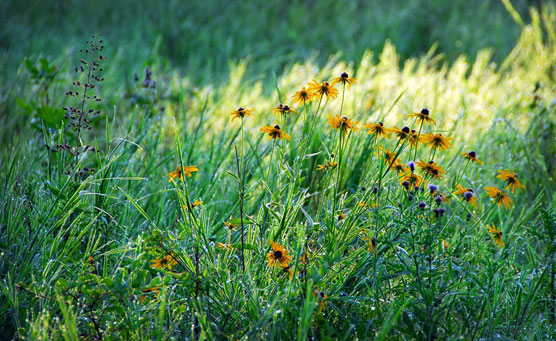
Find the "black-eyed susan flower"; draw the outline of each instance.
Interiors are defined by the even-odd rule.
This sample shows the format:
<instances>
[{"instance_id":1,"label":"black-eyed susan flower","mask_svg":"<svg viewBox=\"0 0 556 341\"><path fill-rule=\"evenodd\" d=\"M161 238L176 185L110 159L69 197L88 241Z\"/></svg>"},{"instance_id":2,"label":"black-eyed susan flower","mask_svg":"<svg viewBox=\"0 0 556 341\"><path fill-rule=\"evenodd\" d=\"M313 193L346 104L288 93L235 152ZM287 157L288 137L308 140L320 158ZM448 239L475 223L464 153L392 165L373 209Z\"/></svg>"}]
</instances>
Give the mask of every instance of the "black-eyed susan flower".
<instances>
[{"instance_id":1,"label":"black-eyed susan flower","mask_svg":"<svg viewBox=\"0 0 556 341\"><path fill-rule=\"evenodd\" d=\"M499 178L503 180L507 185L504 190L512 189L511 190L513 194L517 189L518 192L526 188L520 182L516 173L512 172L508 169L504 169L506 170L498 170L499 174L498 173L497 178Z\"/></svg>"},{"instance_id":2,"label":"black-eyed susan flower","mask_svg":"<svg viewBox=\"0 0 556 341\"><path fill-rule=\"evenodd\" d=\"M224 243L218 242L217 245L217 247L223 250L233 250L233 247L231 245Z\"/></svg>"},{"instance_id":3,"label":"black-eyed susan flower","mask_svg":"<svg viewBox=\"0 0 556 341\"><path fill-rule=\"evenodd\" d=\"M313 294L315 298L319 301L320 309L321 311L325 311L326 310L326 306L328 303L326 300L328 296L325 293L321 291L313 290Z\"/></svg>"},{"instance_id":4,"label":"black-eyed susan flower","mask_svg":"<svg viewBox=\"0 0 556 341\"><path fill-rule=\"evenodd\" d=\"M379 146L379 150L383 151L382 152L380 155L380 153L376 153L381 156L386 164L392 164L397 161L400 160L396 158L396 153L389 150L390 149L383 150L385 149L381 146Z\"/></svg>"},{"instance_id":5,"label":"black-eyed susan flower","mask_svg":"<svg viewBox=\"0 0 556 341\"><path fill-rule=\"evenodd\" d=\"M273 113L278 114L283 114L298 113L298 112L292 109L287 105L280 103L280 104L272 109Z\"/></svg>"},{"instance_id":6,"label":"black-eyed susan flower","mask_svg":"<svg viewBox=\"0 0 556 341\"><path fill-rule=\"evenodd\" d=\"M254 117L253 110L254 109L246 109L242 107L239 107L238 109L234 111L230 114L232 123L236 118L244 119L242 118L249 117Z\"/></svg>"},{"instance_id":7,"label":"black-eyed susan flower","mask_svg":"<svg viewBox=\"0 0 556 341\"><path fill-rule=\"evenodd\" d=\"M495 203L500 207L502 204L506 209L510 209L513 203L513 201L509 197L506 192L495 187L485 187L484 190L486 191L490 198L492 198Z\"/></svg>"},{"instance_id":8,"label":"black-eyed susan flower","mask_svg":"<svg viewBox=\"0 0 556 341\"><path fill-rule=\"evenodd\" d=\"M160 287L156 286L154 287L153 287L142 289L142 292L145 293L149 293L156 292L160 290Z\"/></svg>"},{"instance_id":9,"label":"black-eyed susan flower","mask_svg":"<svg viewBox=\"0 0 556 341\"><path fill-rule=\"evenodd\" d=\"M325 171L333 169L337 167L338 166L338 162L334 161L333 157L331 160L326 162L323 164L321 164L317 165L317 170L323 170Z\"/></svg>"},{"instance_id":10,"label":"black-eyed susan flower","mask_svg":"<svg viewBox=\"0 0 556 341\"><path fill-rule=\"evenodd\" d=\"M417 118L418 122L419 120L422 122L429 122L434 124L435 126L436 124L436 122L430 115L429 109L425 108L418 113L413 113L408 115L408 117L413 117Z\"/></svg>"},{"instance_id":11,"label":"black-eyed susan flower","mask_svg":"<svg viewBox=\"0 0 556 341\"><path fill-rule=\"evenodd\" d=\"M294 103L302 105L312 102L315 96L316 96L314 92L310 89L306 89L306 87L302 87L302 89L298 91L292 96L293 102Z\"/></svg>"},{"instance_id":12,"label":"black-eyed susan flower","mask_svg":"<svg viewBox=\"0 0 556 341\"><path fill-rule=\"evenodd\" d=\"M457 189L454 193L456 195L460 195L462 200L469 202L472 206L473 205L476 209L478 206L474 190L470 188L466 188L459 184L456 185Z\"/></svg>"},{"instance_id":13,"label":"black-eyed susan flower","mask_svg":"<svg viewBox=\"0 0 556 341\"><path fill-rule=\"evenodd\" d=\"M390 131L386 128L382 122L379 122L375 123L371 123L365 124L364 123L363 128L370 130L368 132L369 135L373 135L377 138L381 137L388 138L390 134Z\"/></svg>"},{"instance_id":14,"label":"black-eyed susan flower","mask_svg":"<svg viewBox=\"0 0 556 341\"><path fill-rule=\"evenodd\" d=\"M345 116L340 117L339 115L334 116L330 115L328 115L328 123L331 127L331 129L338 129L345 134L347 134L350 130L354 132L358 131L360 127L356 126L360 123Z\"/></svg>"},{"instance_id":15,"label":"black-eyed susan flower","mask_svg":"<svg viewBox=\"0 0 556 341\"><path fill-rule=\"evenodd\" d=\"M422 177L415 173L410 173L403 176L400 180L400 184L404 185L404 186L404 187L411 188L416 186L420 186L423 182L423 181ZM405 186L405 182L408 185L406 186Z\"/></svg>"},{"instance_id":16,"label":"black-eyed susan flower","mask_svg":"<svg viewBox=\"0 0 556 341\"><path fill-rule=\"evenodd\" d=\"M444 137L443 135L438 133L437 134L429 133L431 134L426 134L421 136L421 141L432 148L435 148L441 150L446 150L450 148L451 144L451 142L450 142L453 138Z\"/></svg>"},{"instance_id":17,"label":"black-eyed susan flower","mask_svg":"<svg viewBox=\"0 0 556 341\"><path fill-rule=\"evenodd\" d=\"M271 240L270 243L271 243L272 251L268 252L266 257L270 267L278 264L283 267L287 266L291 260L291 256L289 255L289 251L279 244L275 243Z\"/></svg>"},{"instance_id":18,"label":"black-eyed susan flower","mask_svg":"<svg viewBox=\"0 0 556 341\"><path fill-rule=\"evenodd\" d=\"M349 77L348 73L344 72L339 76L341 77L336 78L331 81L331 84L334 85L338 83L340 83L345 86L346 85L348 85L350 87L352 86L350 85L357 84L356 79L352 78Z\"/></svg>"},{"instance_id":19,"label":"black-eyed susan flower","mask_svg":"<svg viewBox=\"0 0 556 341\"><path fill-rule=\"evenodd\" d=\"M177 264L177 262L171 253L168 255L159 259L155 259L151 261L151 267L158 269L162 269L166 267L171 270L173 266Z\"/></svg>"},{"instance_id":20,"label":"black-eyed susan flower","mask_svg":"<svg viewBox=\"0 0 556 341\"><path fill-rule=\"evenodd\" d=\"M368 247L368 252L371 253L371 252L375 254L376 257L377 253L377 241L375 237L370 238L366 236L361 239L366 242L366 246Z\"/></svg>"},{"instance_id":21,"label":"black-eyed susan flower","mask_svg":"<svg viewBox=\"0 0 556 341\"><path fill-rule=\"evenodd\" d=\"M224 222L224 224L228 229L233 230L237 228L237 225L231 222Z\"/></svg>"},{"instance_id":22,"label":"black-eyed susan flower","mask_svg":"<svg viewBox=\"0 0 556 341\"><path fill-rule=\"evenodd\" d=\"M399 174L404 174L410 172L410 169L398 159L397 158L393 164L392 163L391 169Z\"/></svg>"},{"instance_id":23,"label":"black-eyed susan flower","mask_svg":"<svg viewBox=\"0 0 556 341\"><path fill-rule=\"evenodd\" d=\"M289 280L291 280L294 274L294 269L291 264L289 264L285 266L282 266L282 272L287 276Z\"/></svg>"},{"instance_id":24,"label":"black-eyed susan flower","mask_svg":"<svg viewBox=\"0 0 556 341\"><path fill-rule=\"evenodd\" d=\"M279 125L274 125L276 126L265 126L259 130L261 130L269 135L269 139L273 140L282 139L290 140L291 136L283 131L281 129Z\"/></svg>"},{"instance_id":25,"label":"black-eyed susan flower","mask_svg":"<svg viewBox=\"0 0 556 341\"><path fill-rule=\"evenodd\" d=\"M478 159L475 151L471 151L467 153L462 153L460 154L466 158L466 159L471 160L471 161L479 164L483 164L483 162Z\"/></svg>"},{"instance_id":26,"label":"black-eyed susan flower","mask_svg":"<svg viewBox=\"0 0 556 341\"><path fill-rule=\"evenodd\" d=\"M503 235L503 233L497 228L496 228L494 224L490 225L487 225L488 231L491 235L495 243L500 247L504 247L504 243L502 239Z\"/></svg>"},{"instance_id":27,"label":"black-eyed susan flower","mask_svg":"<svg viewBox=\"0 0 556 341\"><path fill-rule=\"evenodd\" d=\"M196 202L191 203L191 207L194 208L203 204L204 202L201 200L197 199L197 200L194 201Z\"/></svg>"},{"instance_id":28,"label":"black-eyed susan flower","mask_svg":"<svg viewBox=\"0 0 556 341\"><path fill-rule=\"evenodd\" d=\"M308 84L310 91L321 97L327 96L329 98L334 99L338 96L339 92L333 85L328 82L324 82L320 83L315 80L312 81L312 82Z\"/></svg>"},{"instance_id":29,"label":"black-eyed susan flower","mask_svg":"<svg viewBox=\"0 0 556 341\"><path fill-rule=\"evenodd\" d=\"M178 178L182 181L184 180L183 176L192 177L192 173L194 172L198 172L200 170L195 166L184 166L182 170L182 167L178 165L176 170L169 173L168 174L168 181L171 182L174 178Z\"/></svg>"},{"instance_id":30,"label":"black-eyed susan flower","mask_svg":"<svg viewBox=\"0 0 556 341\"><path fill-rule=\"evenodd\" d=\"M407 140L410 144L411 145L415 145L417 144L419 140L419 136L417 132L413 129L410 129L410 128L406 126L401 129L400 129L396 126L392 127L394 128L389 128L388 130L396 135L400 141Z\"/></svg>"},{"instance_id":31,"label":"black-eyed susan flower","mask_svg":"<svg viewBox=\"0 0 556 341\"><path fill-rule=\"evenodd\" d=\"M417 166L426 174L434 178L439 179L445 174L445 171L433 161L425 162L423 160L419 160L421 161L416 162Z\"/></svg>"},{"instance_id":32,"label":"black-eyed susan flower","mask_svg":"<svg viewBox=\"0 0 556 341\"><path fill-rule=\"evenodd\" d=\"M393 133L397 136L399 140L403 140L407 139L410 135L411 134L411 130L410 128L406 126L401 129L396 126L392 127L394 128L388 128L389 131Z\"/></svg>"}]
</instances>

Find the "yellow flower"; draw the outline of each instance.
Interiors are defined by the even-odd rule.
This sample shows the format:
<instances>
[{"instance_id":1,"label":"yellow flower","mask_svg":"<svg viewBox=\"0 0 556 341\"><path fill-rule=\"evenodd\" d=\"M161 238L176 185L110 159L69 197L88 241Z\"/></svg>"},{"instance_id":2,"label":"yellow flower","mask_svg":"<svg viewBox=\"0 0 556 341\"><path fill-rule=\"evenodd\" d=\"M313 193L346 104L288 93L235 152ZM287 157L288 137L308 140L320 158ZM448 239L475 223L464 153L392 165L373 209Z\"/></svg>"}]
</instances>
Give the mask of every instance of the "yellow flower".
<instances>
[{"instance_id":1,"label":"yellow flower","mask_svg":"<svg viewBox=\"0 0 556 341\"><path fill-rule=\"evenodd\" d=\"M443 134L437 134L429 133L431 134L422 135L420 139L424 143L428 145L432 148L436 148L440 150L446 150L450 148L451 144L450 140L454 139L452 138L448 138L441 135Z\"/></svg>"},{"instance_id":2,"label":"yellow flower","mask_svg":"<svg viewBox=\"0 0 556 341\"><path fill-rule=\"evenodd\" d=\"M396 126L392 127L394 128L389 128L388 130L396 135L400 141L408 139L407 140L410 144L411 145L416 145L418 141L418 135L416 131L406 126L401 129L400 129Z\"/></svg>"},{"instance_id":3,"label":"yellow flower","mask_svg":"<svg viewBox=\"0 0 556 341\"><path fill-rule=\"evenodd\" d=\"M488 193L489 197L493 199L496 204L497 204L499 208L502 204L506 209L510 209L513 203L513 201L509 197L506 192L499 189L495 187L485 187L484 190Z\"/></svg>"},{"instance_id":4,"label":"yellow flower","mask_svg":"<svg viewBox=\"0 0 556 341\"><path fill-rule=\"evenodd\" d=\"M388 149L384 150L383 146L382 145L378 147L380 148L378 149L382 151L382 156L384 160L387 164L392 164L399 160L396 157L396 153L394 152L392 152ZM380 153L376 153L379 155L380 155Z\"/></svg>"},{"instance_id":5,"label":"yellow flower","mask_svg":"<svg viewBox=\"0 0 556 341\"><path fill-rule=\"evenodd\" d=\"M421 161L416 162L417 166L426 174L434 178L439 179L445 174L445 171L433 161L425 162L423 160L419 160Z\"/></svg>"},{"instance_id":6,"label":"yellow flower","mask_svg":"<svg viewBox=\"0 0 556 341\"><path fill-rule=\"evenodd\" d=\"M326 305L329 303L326 301L327 297L326 293L317 291L318 290L313 290L313 296L319 300L320 310L322 311L326 310Z\"/></svg>"},{"instance_id":7,"label":"yellow flower","mask_svg":"<svg viewBox=\"0 0 556 341\"><path fill-rule=\"evenodd\" d=\"M272 109L273 113L280 114L298 113L297 111L293 110L287 105L280 103L279 105Z\"/></svg>"},{"instance_id":8,"label":"yellow flower","mask_svg":"<svg viewBox=\"0 0 556 341\"><path fill-rule=\"evenodd\" d=\"M217 245L217 247L223 250L233 250L233 247L231 245L219 242Z\"/></svg>"},{"instance_id":9,"label":"yellow flower","mask_svg":"<svg viewBox=\"0 0 556 341\"><path fill-rule=\"evenodd\" d=\"M379 122L375 123L377 124L373 123L364 124L363 127L369 130L368 134L377 136L376 137L376 138L381 137L389 138L390 132L386 127L385 129L383 122Z\"/></svg>"},{"instance_id":10,"label":"yellow flower","mask_svg":"<svg viewBox=\"0 0 556 341\"><path fill-rule=\"evenodd\" d=\"M184 166L183 170L182 167L178 165L176 171L171 171L173 172L168 173L168 179L170 183L174 178L178 178L183 181L183 176L192 177L192 173L200 170L195 166Z\"/></svg>"},{"instance_id":11,"label":"yellow flower","mask_svg":"<svg viewBox=\"0 0 556 341\"><path fill-rule=\"evenodd\" d=\"M422 177L415 173L409 173L400 179L400 183L403 184L406 180L408 183L408 188L412 188L416 186L420 186L423 182L423 181Z\"/></svg>"},{"instance_id":12,"label":"yellow flower","mask_svg":"<svg viewBox=\"0 0 556 341\"><path fill-rule=\"evenodd\" d=\"M360 129L356 126L360 123L345 116L340 117L339 115L334 116L330 115L328 115L328 123L331 127L331 129L338 129L346 134L347 134L349 130L356 131Z\"/></svg>"},{"instance_id":13,"label":"yellow flower","mask_svg":"<svg viewBox=\"0 0 556 341\"><path fill-rule=\"evenodd\" d=\"M315 80L312 81L312 82L308 84L310 91L321 97L326 96L332 99L334 99L338 96L339 92L333 85L328 82L324 82L320 83Z\"/></svg>"},{"instance_id":14,"label":"yellow flower","mask_svg":"<svg viewBox=\"0 0 556 341\"><path fill-rule=\"evenodd\" d=\"M401 129L400 129L396 126L392 127L394 128L388 128L389 131L393 133L397 136L399 140L403 140L409 137L411 132L411 130L410 128L406 126Z\"/></svg>"},{"instance_id":15,"label":"yellow flower","mask_svg":"<svg viewBox=\"0 0 556 341\"><path fill-rule=\"evenodd\" d=\"M479 160L476 156L476 155L475 151L471 151L467 153L462 153L460 154L466 158L466 159L471 160L471 161L479 164L483 164L483 162Z\"/></svg>"},{"instance_id":16,"label":"yellow flower","mask_svg":"<svg viewBox=\"0 0 556 341\"><path fill-rule=\"evenodd\" d=\"M496 228L494 224L490 225L487 225L488 231L492 236L494 241L499 247L503 247L504 245L504 243L502 239L503 233L497 228Z\"/></svg>"},{"instance_id":17,"label":"yellow flower","mask_svg":"<svg viewBox=\"0 0 556 341\"><path fill-rule=\"evenodd\" d=\"M321 164L317 165L317 170L330 170L335 168L338 164L338 162L335 162L334 159L330 159L332 160L326 162L325 164Z\"/></svg>"},{"instance_id":18,"label":"yellow flower","mask_svg":"<svg viewBox=\"0 0 556 341\"><path fill-rule=\"evenodd\" d=\"M430 114L428 109L424 108L418 113L413 113L408 115L408 117L415 117L422 122L430 122L436 125L436 121L430 117Z\"/></svg>"},{"instance_id":19,"label":"yellow flower","mask_svg":"<svg viewBox=\"0 0 556 341\"><path fill-rule=\"evenodd\" d=\"M238 227L237 226L237 225L231 222L224 222L225 226L231 230L232 230Z\"/></svg>"},{"instance_id":20,"label":"yellow flower","mask_svg":"<svg viewBox=\"0 0 556 341\"><path fill-rule=\"evenodd\" d=\"M456 195L461 195L462 200L464 200L468 202L476 208L478 207L478 206L475 194L473 189L469 188L466 188L459 184L456 185L457 189L454 193Z\"/></svg>"},{"instance_id":21,"label":"yellow flower","mask_svg":"<svg viewBox=\"0 0 556 341\"><path fill-rule=\"evenodd\" d=\"M279 125L275 125L274 127L270 126L265 126L259 130L261 130L269 135L269 139L275 139L273 140L282 139L290 140L291 136L283 131L281 130Z\"/></svg>"},{"instance_id":22,"label":"yellow flower","mask_svg":"<svg viewBox=\"0 0 556 341\"><path fill-rule=\"evenodd\" d=\"M156 286L154 287L146 288L141 291L144 293L149 293L159 291L160 287Z\"/></svg>"},{"instance_id":23,"label":"yellow flower","mask_svg":"<svg viewBox=\"0 0 556 341\"><path fill-rule=\"evenodd\" d=\"M398 159L397 158L393 164L392 164L391 168L399 174L404 174L409 172L410 171L409 168Z\"/></svg>"},{"instance_id":24,"label":"yellow flower","mask_svg":"<svg viewBox=\"0 0 556 341\"><path fill-rule=\"evenodd\" d=\"M303 88L299 91L298 91L292 96L294 104L295 103L304 104L312 102L314 97L317 96L311 90L307 90L306 87L301 87Z\"/></svg>"},{"instance_id":25,"label":"yellow flower","mask_svg":"<svg viewBox=\"0 0 556 341\"><path fill-rule=\"evenodd\" d=\"M156 259L151 261L151 267L158 269L162 269L166 267L171 270L173 265L177 265L177 262L171 253L168 255L160 259Z\"/></svg>"},{"instance_id":26,"label":"yellow flower","mask_svg":"<svg viewBox=\"0 0 556 341\"><path fill-rule=\"evenodd\" d=\"M442 242L443 249L447 249L449 248L449 244L446 242L447 241L443 239Z\"/></svg>"},{"instance_id":27,"label":"yellow flower","mask_svg":"<svg viewBox=\"0 0 556 341\"><path fill-rule=\"evenodd\" d=\"M288 254L289 252L284 247L276 243L275 244L271 239L270 244L271 242L272 251L268 252L266 256L270 267L276 264L280 264L280 266L284 267L288 265L292 257Z\"/></svg>"},{"instance_id":28,"label":"yellow flower","mask_svg":"<svg viewBox=\"0 0 556 341\"><path fill-rule=\"evenodd\" d=\"M194 208L203 204L204 202L198 199L193 203L191 203L191 207Z\"/></svg>"},{"instance_id":29,"label":"yellow flower","mask_svg":"<svg viewBox=\"0 0 556 341\"><path fill-rule=\"evenodd\" d=\"M287 275L289 280L291 280L294 274L294 270L291 264L289 264L285 266L282 266L282 271Z\"/></svg>"},{"instance_id":30,"label":"yellow flower","mask_svg":"<svg viewBox=\"0 0 556 341\"><path fill-rule=\"evenodd\" d=\"M342 83L343 85L347 85L346 84L350 87L352 86L350 85L357 84L356 79L352 78L350 78L348 74L345 72L343 72L340 77L336 78L331 81L331 84L334 85L337 83Z\"/></svg>"},{"instance_id":31,"label":"yellow flower","mask_svg":"<svg viewBox=\"0 0 556 341\"><path fill-rule=\"evenodd\" d=\"M506 185L505 190L511 189L512 193L513 193L517 190L518 192L523 189L525 189L525 188L521 183L518 178L516 174L507 169L505 170L497 170L500 174L496 176L506 182L507 186Z\"/></svg>"},{"instance_id":32,"label":"yellow flower","mask_svg":"<svg viewBox=\"0 0 556 341\"><path fill-rule=\"evenodd\" d=\"M368 247L368 251L369 253L373 252L375 255L376 257L377 253L377 242L375 237L370 238L366 236L361 239L366 242L366 246Z\"/></svg>"},{"instance_id":33,"label":"yellow flower","mask_svg":"<svg viewBox=\"0 0 556 341\"><path fill-rule=\"evenodd\" d=\"M240 118L242 119L246 117L254 117L254 114L252 113L253 109L245 109L242 107L239 108L231 113L230 116L232 117L231 119L232 123L236 118Z\"/></svg>"}]
</instances>

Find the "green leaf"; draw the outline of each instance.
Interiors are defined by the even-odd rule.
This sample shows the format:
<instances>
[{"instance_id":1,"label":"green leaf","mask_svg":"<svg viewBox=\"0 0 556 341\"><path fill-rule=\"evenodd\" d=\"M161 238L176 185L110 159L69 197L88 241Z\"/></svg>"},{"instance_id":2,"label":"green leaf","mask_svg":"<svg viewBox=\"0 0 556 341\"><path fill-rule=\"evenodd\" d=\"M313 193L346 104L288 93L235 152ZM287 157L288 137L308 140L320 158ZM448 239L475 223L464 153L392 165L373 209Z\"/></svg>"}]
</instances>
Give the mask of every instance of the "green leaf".
<instances>
[{"instance_id":1,"label":"green leaf","mask_svg":"<svg viewBox=\"0 0 556 341\"><path fill-rule=\"evenodd\" d=\"M249 250L258 251L258 248L254 244L244 243L244 248L245 250ZM229 246L231 246L236 249L241 249L241 243L234 243Z\"/></svg>"},{"instance_id":2,"label":"green leaf","mask_svg":"<svg viewBox=\"0 0 556 341\"><path fill-rule=\"evenodd\" d=\"M230 171L226 170L226 173L233 177L233 178L239 182L240 180L238 176L234 173Z\"/></svg>"},{"instance_id":3,"label":"green leaf","mask_svg":"<svg viewBox=\"0 0 556 341\"><path fill-rule=\"evenodd\" d=\"M36 111L38 117L44 120L47 127L52 128L58 128L63 124L65 112L61 109L52 107L39 107Z\"/></svg>"}]
</instances>

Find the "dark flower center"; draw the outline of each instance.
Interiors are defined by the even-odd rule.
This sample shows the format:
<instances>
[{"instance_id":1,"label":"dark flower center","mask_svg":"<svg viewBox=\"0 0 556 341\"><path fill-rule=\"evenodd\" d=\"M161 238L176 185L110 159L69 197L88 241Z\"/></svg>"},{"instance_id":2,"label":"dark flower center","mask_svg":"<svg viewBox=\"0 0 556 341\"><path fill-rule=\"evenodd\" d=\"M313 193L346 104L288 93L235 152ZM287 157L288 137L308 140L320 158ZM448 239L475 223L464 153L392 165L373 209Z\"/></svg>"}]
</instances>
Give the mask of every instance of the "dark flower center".
<instances>
[{"instance_id":1,"label":"dark flower center","mask_svg":"<svg viewBox=\"0 0 556 341\"><path fill-rule=\"evenodd\" d=\"M280 130L280 126L279 125L275 125L274 128Z\"/></svg>"},{"instance_id":2,"label":"dark flower center","mask_svg":"<svg viewBox=\"0 0 556 341\"><path fill-rule=\"evenodd\" d=\"M341 75L341 78L347 78L350 76L345 72L344 71Z\"/></svg>"},{"instance_id":3,"label":"dark flower center","mask_svg":"<svg viewBox=\"0 0 556 341\"><path fill-rule=\"evenodd\" d=\"M471 151L467 154L469 154L469 156L474 158L475 156L476 158L476 155L475 151Z\"/></svg>"},{"instance_id":4,"label":"dark flower center","mask_svg":"<svg viewBox=\"0 0 556 341\"><path fill-rule=\"evenodd\" d=\"M246 110L242 107L238 108L238 111L241 111Z\"/></svg>"},{"instance_id":5,"label":"dark flower center","mask_svg":"<svg viewBox=\"0 0 556 341\"><path fill-rule=\"evenodd\" d=\"M378 122L379 125L382 126L383 126L383 123L382 122Z\"/></svg>"},{"instance_id":6,"label":"dark flower center","mask_svg":"<svg viewBox=\"0 0 556 341\"><path fill-rule=\"evenodd\" d=\"M407 127L403 127L401 131L406 134L408 134L410 132L410 128L406 126Z\"/></svg>"},{"instance_id":7,"label":"dark flower center","mask_svg":"<svg viewBox=\"0 0 556 341\"><path fill-rule=\"evenodd\" d=\"M282 108L286 111L289 111L290 109L288 105L286 105Z\"/></svg>"},{"instance_id":8,"label":"dark flower center","mask_svg":"<svg viewBox=\"0 0 556 341\"><path fill-rule=\"evenodd\" d=\"M421 112L423 115L427 115L428 117L429 113L429 110L426 108L425 108L421 110Z\"/></svg>"},{"instance_id":9,"label":"dark flower center","mask_svg":"<svg viewBox=\"0 0 556 341\"><path fill-rule=\"evenodd\" d=\"M274 253L274 257L277 259L281 258L283 255L281 251L275 251Z\"/></svg>"}]
</instances>

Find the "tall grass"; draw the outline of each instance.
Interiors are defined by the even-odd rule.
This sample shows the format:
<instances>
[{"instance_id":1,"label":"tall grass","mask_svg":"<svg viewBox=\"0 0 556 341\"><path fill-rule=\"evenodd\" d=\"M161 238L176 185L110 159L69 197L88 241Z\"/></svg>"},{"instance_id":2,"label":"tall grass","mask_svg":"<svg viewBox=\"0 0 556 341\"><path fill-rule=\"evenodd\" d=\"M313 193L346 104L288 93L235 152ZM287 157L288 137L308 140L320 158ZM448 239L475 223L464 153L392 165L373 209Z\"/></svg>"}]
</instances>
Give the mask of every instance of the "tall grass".
<instances>
[{"instance_id":1,"label":"tall grass","mask_svg":"<svg viewBox=\"0 0 556 341\"><path fill-rule=\"evenodd\" d=\"M499 65L492 61L493 50L481 50L472 62L463 55L450 64L432 49L422 57L403 60L389 42L378 56L367 50L355 64L335 55L322 67L315 58L288 65L272 84L248 76L258 64L245 60L232 66L226 83L199 85L179 72L152 72L157 87L145 86L143 74L115 80L109 68L99 93L109 101L97 104L104 114L93 120L93 128L85 138L102 152L81 158L82 165L95 168L95 172L81 181L63 174L63 157L44 149L46 135L56 144L73 137L55 110L67 105L64 95L74 78L62 71L52 81L29 74L34 83L11 91L20 99L10 98L2 104L9 112L1 138L8 142L2 152L0 263L2 332L9 337L38 339L115 338L133 339L212 338L326 339L331 338L554 338L556 201L554 145L555 117L556 10L550 5L539 12L533 9L515 47ZM479 205L476 209L452 193L450 203L436 204L427 189L404 189L391 167L380 158L379 143L405 161L428 160L431 150L422 143L415 149L393 138L374 141L365 129L342 136L326 124L326 115L340 114L365 123L381 121L387 126L420 126L406 114L428 107L438 126L423 125L422 133L437 132L453 138L450 150L434 152L434 159L448 174L441 180L427 179L447 195L459 184L474 189ZM345 71L358 81L334 100L324 97L284 118L270 112L279 102L291 104L291 96L309 80L331 80ZM482 190L487 186L502 186L496 170L507 168L517 173L526 190L521 193L509 193L515 204L509 210L495 205ZM267 264L271 240L283 246L291 256L290 269ZM271 141L259 129L276 124L292 136L291 140ZM190 179L168 181L167 175L179 166L198 166ZM254 109L255 116L239 123L231 123L229 114L240 106ZM504 247L495 244L485 225L500 227ZM460 154L474 149L484 165L469 164ZM32 61L40 70L65 69L70 65ZM317 166L333 159L340 164L330 171L317 171ZM167 256L171 267L152 267ZM445 208L442 219L431 209ZM120 96L113 92L125 86Z\"/></svg>"}]
</instances>

